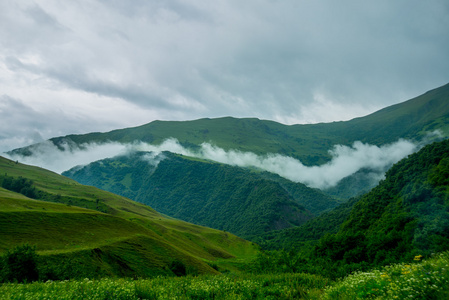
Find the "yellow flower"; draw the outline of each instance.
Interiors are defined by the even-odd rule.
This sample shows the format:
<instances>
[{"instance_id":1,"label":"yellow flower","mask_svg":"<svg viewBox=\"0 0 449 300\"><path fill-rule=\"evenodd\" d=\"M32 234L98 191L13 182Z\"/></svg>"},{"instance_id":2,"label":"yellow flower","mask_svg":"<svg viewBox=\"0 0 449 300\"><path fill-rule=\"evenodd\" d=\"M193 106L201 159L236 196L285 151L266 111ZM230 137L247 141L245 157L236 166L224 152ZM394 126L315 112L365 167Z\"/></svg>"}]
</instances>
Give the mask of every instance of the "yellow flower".
<instances>
[{"instance_id":1,"label":"yellow flower","mask_svg":"<svg viewBox=\"0 0 449 300\"><path fill-rule=\"evenodd\" d=\"M418 255L414 257L414 260L417 261L421 260L423 256L422 255Z\"/></svg>"}]
</instances>

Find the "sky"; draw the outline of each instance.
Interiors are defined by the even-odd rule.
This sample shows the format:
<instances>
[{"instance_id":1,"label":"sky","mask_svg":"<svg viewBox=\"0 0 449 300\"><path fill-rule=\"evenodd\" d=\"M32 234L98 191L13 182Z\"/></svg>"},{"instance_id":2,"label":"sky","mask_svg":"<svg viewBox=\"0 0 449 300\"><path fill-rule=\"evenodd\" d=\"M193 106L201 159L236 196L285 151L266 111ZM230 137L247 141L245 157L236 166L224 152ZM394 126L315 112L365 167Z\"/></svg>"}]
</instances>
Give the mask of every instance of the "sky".
<instances>
[{"instance_id":1,"label":"sky","mask_svg":"<svg viewBox=\"0 0 449 300\"><path fill-rule=\"evenodd\" d=\"M178 0L113 0L43 1L0 0L0 153L54 137L75 133L97 132L141 125L156 120L189 120L207 117L254 117L290 124L301 124L345 120L366 115L387 106L402 102L449 82L449 0L385 0L371 1L349 0L244 0Z\"/></svg>"}]
</instances>

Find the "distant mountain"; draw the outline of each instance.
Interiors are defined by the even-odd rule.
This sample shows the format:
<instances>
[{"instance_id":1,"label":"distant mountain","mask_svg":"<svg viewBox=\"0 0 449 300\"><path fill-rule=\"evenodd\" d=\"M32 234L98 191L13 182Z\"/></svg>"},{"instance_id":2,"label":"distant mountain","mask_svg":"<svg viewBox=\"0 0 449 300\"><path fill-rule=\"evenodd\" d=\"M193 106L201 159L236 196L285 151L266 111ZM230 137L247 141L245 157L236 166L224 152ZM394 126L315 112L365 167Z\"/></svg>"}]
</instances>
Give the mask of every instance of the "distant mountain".
<instances>
[{"instance_id":1,"label":"distant mountain","mask_svg":"<svg viewBox=\"0 0 449 300\"><path fill-rule=\"evenodd\" d=\"M238 119L229 117L214 119L203 119L191 121L155 121L138 127L115 130L107 133L93 133L78 135L71 135L50 139L56 145L68 144L101 143L112 141L126 143L141 141L153 144L159 144L168 138L176 138L183 146L194 149L204 142L208 142L226 150L232 149L260 154L277 153L297 158L307 165L318 165L328 161L330 157L329 151L335 144L350 145L355 141L359 141L375 145L382 145L394 142L401 138L419 140L425 137L430 132L438 130L445 136L449 136L449 83L408 101L385 108L367 116L343 122L339 122L289 126L274 122L256 119ZM14 154L30 155L36 149L36 145L10 151Z\"/></svg>"},{"instance_id":2,"label":"distant mountain","mask_svg":"<svg viewBox=\"0 0 449 300\"><path fill-rule=\"evenodd\" d=\"M231 232L240 236L246 237L299 225L319 214L338 205L337 201L317 190L309 188L302 184L292 182L269 173L256 171L164 152L159 154L150 152L134 152L134 153L98 161L82 167L76 167L62 174L84 184L93 186L119 194L148 205L160 212L189 222Z\"/></svg>"},{"instance_id":3,"label":"distant mountain","mask_svg":"<svg viewBox=\"0 0 449 300\"><path fill-rule=\"evenodd\" d=\"M175 263L184 265L187 272L191 274L216 274L217 270L225 270L227 263L238 264L239 260L254 257L258 251L255 245L229 233L195 225L163 216L150 207L93 187L82 185L68 178L40 168L25 165L0 157L0 254L13 247L25 244L36 245L42 279L92 278L106 276L144 277L160 275L173 275L171 266Z\"/></svg>"}]
</instances>

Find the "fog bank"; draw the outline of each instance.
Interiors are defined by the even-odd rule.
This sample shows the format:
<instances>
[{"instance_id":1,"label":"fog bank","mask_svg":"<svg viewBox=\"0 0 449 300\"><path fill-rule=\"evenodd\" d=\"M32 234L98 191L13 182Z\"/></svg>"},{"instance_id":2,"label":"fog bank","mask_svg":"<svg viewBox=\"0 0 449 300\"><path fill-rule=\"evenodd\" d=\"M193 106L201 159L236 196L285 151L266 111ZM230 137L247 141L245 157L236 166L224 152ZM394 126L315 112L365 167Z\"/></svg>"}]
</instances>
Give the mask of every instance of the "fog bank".
<instances>
[{"instance_id":1,"label":"fog bank","mask_svg":"<svg viewBox=\"0 0 449 300\"><path fill-rule=\"evenodd\" d=\"M231 165L243 167L254 167L277 174L292 181L304 183L310 187L323 189L335 186L340 180L362 169L370 169L372 174L379 180L391 165L418 150L419 146L409 141L401 139L394 143L379 147L357 141L350 146L340 145L335 145L329 152L332 158L328 163L318 166L305 166L298 159L278 154L258 155L254 153L234 150L225 150L209 143L203 143L198 151L194 151L183 147L176 139L170 138L158 146L140 142L129 144L123 144L112 142L101 144L84 144L79 146L69 142L61 145L63 152L52 143L48 141L33 147L33 156L4 155L9 158L24 163L39 166L60 173L78 165L85 165L98 160L126 154L132 151L149 151L157 153L167 151L188 156L211 160ZM158 161L151 161L158 156L148 155L148 162L157 165Z\"/></svg>"}]
</instances>

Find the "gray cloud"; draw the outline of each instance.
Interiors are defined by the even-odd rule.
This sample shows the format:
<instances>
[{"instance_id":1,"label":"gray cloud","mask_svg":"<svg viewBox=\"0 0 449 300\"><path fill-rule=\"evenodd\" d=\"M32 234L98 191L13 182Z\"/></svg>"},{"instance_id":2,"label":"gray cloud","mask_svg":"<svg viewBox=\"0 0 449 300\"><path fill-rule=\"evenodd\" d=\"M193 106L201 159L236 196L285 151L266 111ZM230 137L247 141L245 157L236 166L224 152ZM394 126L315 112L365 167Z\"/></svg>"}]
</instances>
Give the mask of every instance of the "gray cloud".
<instances>
[{"instance_id":1,"label":"gray cloud","mask_svg":"<svg viewBox=\"0 0 449 300\"><path fill-rule=\"evenodd\" d=\"M12 98L6 95L0 95L0 153L17 148L36 143L41 142L51 137L62 136L68 133L82 133L92 131L116 129L117 122L108 118L114 116L118 119L122 117L130 119L133 118L142 120L151 115L144 110L138 111L134 108L120 102L105 101L97 98L88 98L87 101L98 101L97 105L91 105L90 112L85 112L83 103L77 106L77 95L69 100L74 104L61 103L58 98L46 98L47 103L42 104L42 102L28 103L24 100ZM124 121L120 126L124 127L127 125Z\"/></svg>"},{"instance_id":2,"label":"gray cloud","mask_svg":"<svg viewBox=\"0 0 449 300\"><path fill-rule=\"evenodd\" d=\"M410 98L446 83L449 69L449 3L444 0L419 1L413 0L362 2L354 0L287 1L250 1L223 0L211 2L197 1L68 1L39 0L35 1L1 1L0 6L0 78L1 94L21 101L29 108L44 115L58 100L58 108L72 126L56 124L57 118L47 115L48 122L40 123L39 131L48 131L41 137L48 138L60 132L100 131L106 128L136 125L152 121L156 118L173 120L230 115L237 117L251 116L288 123L320 122L353 118ZM92 114L98 104L109 102L121 102L113 112L111 106L99 119ZM79 108L75 118L71 112L75 101ZM29 123L17 123L25 131L30 131ZM129 103L128 114L121 116L123 106ZM0 136L8 135L0 128Z\"/></svg>"},{"instance_id":3,"label":"gray cloud","mask_svg":"<svg viewBox=\"0 0 449 300\"><path fill-rule=\"evenodd\" d=\"M0 126L2 129L0 135L0 150L4 150L11 149L11 147L20 146L24 144L30 144L40 142L44 140L41 134L37 128L41 128L42 127L39 121L40 117L37 112L24 104L20 101L4 95L0 97ZM21 127L17 125L21 123Z\"/></svg>"}]
</instances>

